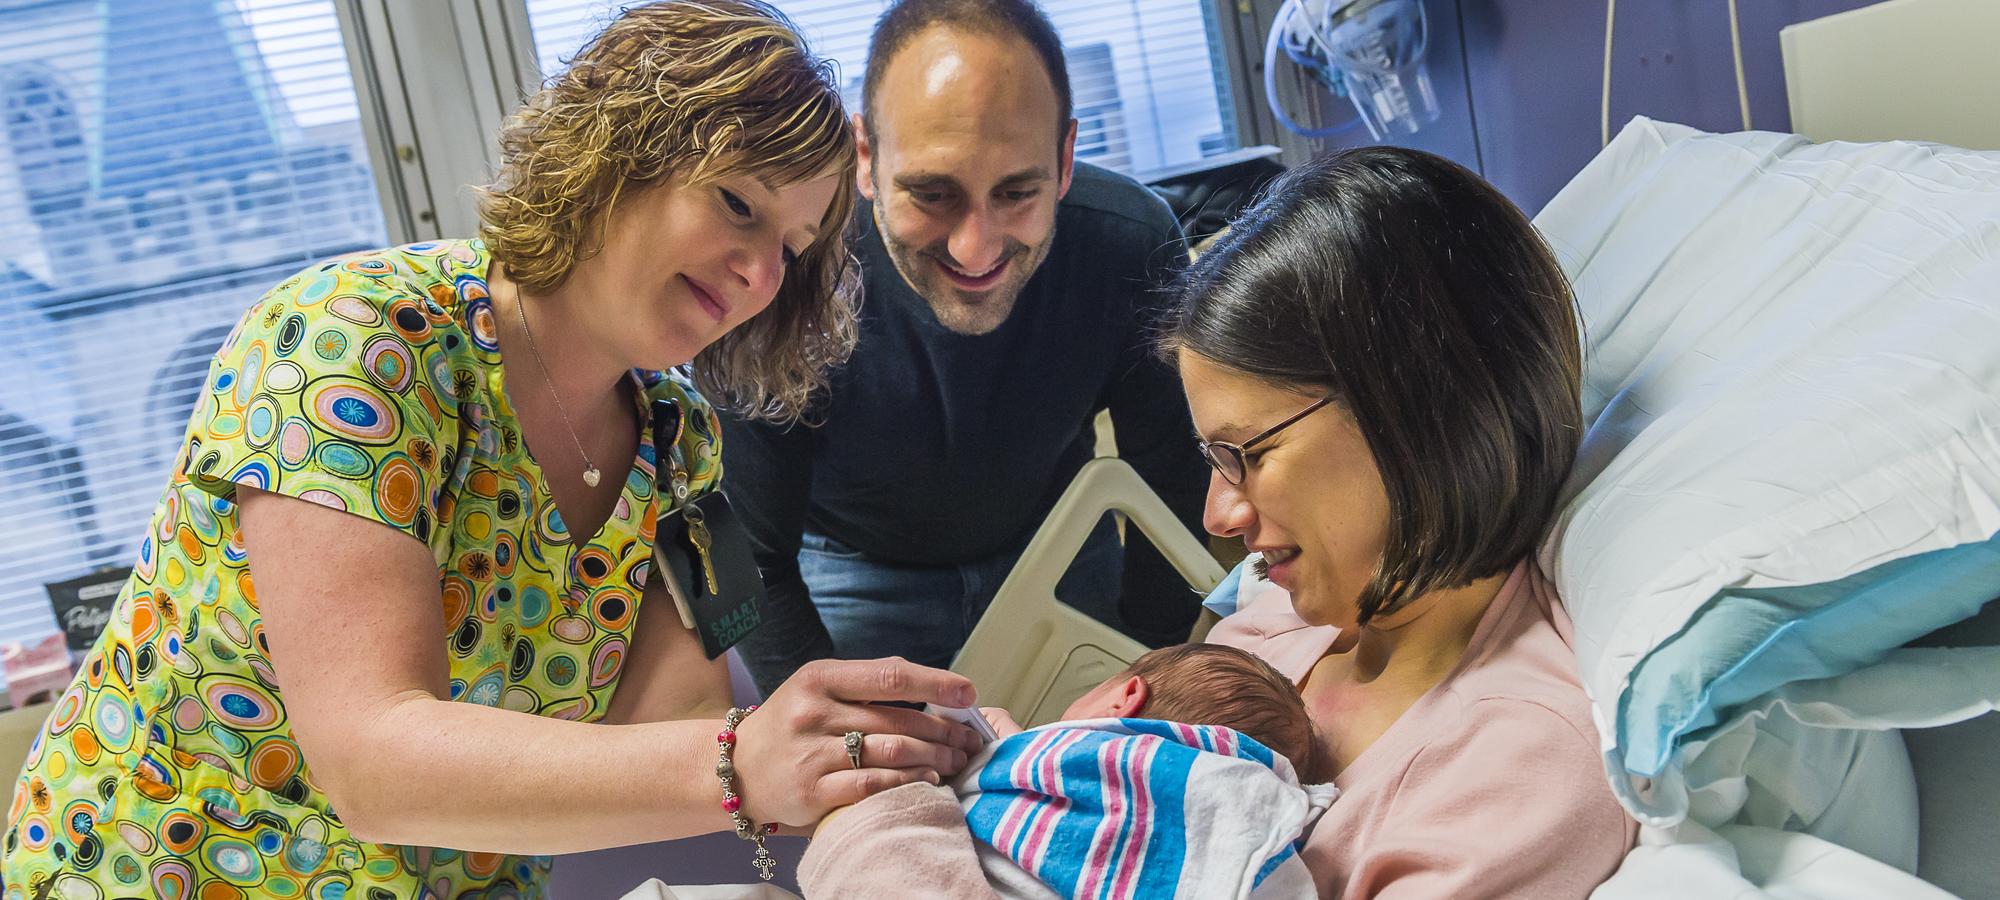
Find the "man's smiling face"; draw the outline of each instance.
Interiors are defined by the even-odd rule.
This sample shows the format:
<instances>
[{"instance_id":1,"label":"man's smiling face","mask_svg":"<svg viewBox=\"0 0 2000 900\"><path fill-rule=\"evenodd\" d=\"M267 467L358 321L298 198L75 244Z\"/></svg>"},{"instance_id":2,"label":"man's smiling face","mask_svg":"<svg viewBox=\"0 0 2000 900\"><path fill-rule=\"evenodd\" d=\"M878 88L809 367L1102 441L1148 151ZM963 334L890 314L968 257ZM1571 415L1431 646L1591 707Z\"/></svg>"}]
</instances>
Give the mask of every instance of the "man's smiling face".
<instances>
[{"instance_id":1,"label":"man's smiling face","mask_svg":"<svg viewBox=\"0 0 2000 900\"><path fill-rule=\"evenodd\" d=\"M1029 278L1046 258L1053 240L1058 202L1069 187L1075 123L1059 121L1057 92L1029 46L1017 37L970 34L939 25L917 35L889 60L862 139L860 181L892 260L908 284L929 303L942 325L961 334L984 334L1002 325Z\"/></svg>"}]
</instances>

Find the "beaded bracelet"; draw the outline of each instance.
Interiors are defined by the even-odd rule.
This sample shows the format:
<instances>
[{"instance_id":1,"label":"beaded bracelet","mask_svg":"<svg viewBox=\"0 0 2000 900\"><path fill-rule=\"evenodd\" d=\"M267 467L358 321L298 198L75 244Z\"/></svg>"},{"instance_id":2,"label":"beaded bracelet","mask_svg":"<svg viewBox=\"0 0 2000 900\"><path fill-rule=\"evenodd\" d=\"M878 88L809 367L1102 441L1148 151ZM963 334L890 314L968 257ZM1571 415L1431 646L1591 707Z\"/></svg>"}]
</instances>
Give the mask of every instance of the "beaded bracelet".
<instances>
[{"instance_id":1,"label":"beaded bracelet","mask_svg":"<svg viewBox=\"0 0 2000 900\"><path fill-rule=\"evenodd\" d=\"M723 793L722 808L733 820L736 835L741 839L752 841L757 847L753 863L763 880L771 880L776 861L765 845L765 837L776 832L777 827L775 823L759 826L741 812L741 797L732 789L735 772L732 755L736 740L735 730L748 715L756 710L756 705L745 708L731 708L725 718L725 727L717 736L719 755L716 772L721 782Z\"/></svg>"}]
</instances>

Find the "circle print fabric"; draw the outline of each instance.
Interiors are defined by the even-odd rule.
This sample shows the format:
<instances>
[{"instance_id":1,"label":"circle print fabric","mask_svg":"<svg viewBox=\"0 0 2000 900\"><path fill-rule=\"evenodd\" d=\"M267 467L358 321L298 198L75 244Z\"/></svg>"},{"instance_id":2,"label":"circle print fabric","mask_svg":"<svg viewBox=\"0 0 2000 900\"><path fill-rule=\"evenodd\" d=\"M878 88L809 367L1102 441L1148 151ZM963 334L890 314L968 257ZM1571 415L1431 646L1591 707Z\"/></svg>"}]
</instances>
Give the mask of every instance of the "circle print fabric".
<instances>
[{"instance_id":1,"label":"circle print fabric","mask_svg":"<svg viewBox=\"0 0 2000 900\"><path fill-rule=\"evenodd\" d=\"M213 360L174 474L156 509L110 623L50 715L15 786L4 841L5 897L540 897L549 860L366 843L348 833L296 742L264 631L237 519L236 491L244 487L281 494L384 524L425 545L438 564L438 592L412 601L438 604L444 618L435 645L449 662L449 699L546 716L596 721L607 709L626 660L652 554L655 450L646 427L611 517L596 535L572 535L563 521L505 396L503 360L485 277L490 259L480 243L445 241L352 256L316 265L272 289L248 312ZM679 401L691 424L668 452L684 464L700 493L712 489L721 471L714 414L683 375L636 373L635 417L658 397Z\"/></svg>"}]
</instances>

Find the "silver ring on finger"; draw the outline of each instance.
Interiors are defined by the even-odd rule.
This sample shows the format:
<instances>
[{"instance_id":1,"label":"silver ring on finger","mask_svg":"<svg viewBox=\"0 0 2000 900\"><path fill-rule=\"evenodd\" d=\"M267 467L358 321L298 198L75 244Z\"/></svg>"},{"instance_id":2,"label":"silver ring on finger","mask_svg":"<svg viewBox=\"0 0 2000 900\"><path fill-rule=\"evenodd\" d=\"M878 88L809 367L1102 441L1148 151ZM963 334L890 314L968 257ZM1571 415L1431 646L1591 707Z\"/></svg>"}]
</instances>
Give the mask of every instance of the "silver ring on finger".
<instances>
[{"instance_id":1,"label":"silver ring on finger","mask_svg":"<svg viewBox=\"0 0 2000 900\"><path fill-rule=\"evenodd\" d=\"M857 769L862 768L861 756L864 733L860 731L847 731L843 737L844 747L852 768Z\"/></svg>"}]
</instances>

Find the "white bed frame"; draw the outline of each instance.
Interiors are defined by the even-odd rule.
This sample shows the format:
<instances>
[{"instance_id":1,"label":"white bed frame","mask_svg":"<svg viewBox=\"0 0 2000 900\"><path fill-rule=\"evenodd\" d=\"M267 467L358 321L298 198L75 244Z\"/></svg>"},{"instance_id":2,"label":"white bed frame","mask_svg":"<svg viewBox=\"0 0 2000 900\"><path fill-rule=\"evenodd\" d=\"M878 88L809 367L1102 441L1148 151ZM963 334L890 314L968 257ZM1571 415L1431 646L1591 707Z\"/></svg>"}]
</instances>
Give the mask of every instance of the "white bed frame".
<instances>
[{"instance_id":1,"label":"white bed frame","mask_svg":"<svg viewBox=\"0 0 2000 900\"><path fill-rule=\"evenodd\" d=\"M2000 150L2000 2L1994 0L1894 0L1788 27L1780 35L1793 131L1816 142L1918 140L1982 150Z\"/></svg>"},{"instance_id":2,"label":"white bed frame","mask_svg":"<svg viewBox=\"0 0 2000 900\"><path fill-rule=\"evenodd\" d=\"M972 679L983 705L1004 707L1021 724L1032 726L1056 720L1072 701L1146 652L1145 646L1056 599L1055 588L1106 511L1124 515L1128 542L1140 531L1184 577L1193 593L1206 595L1226 574L1207 550L1180 522L1128 464L1115 458L1096 458L1085 464L1031 541L953 663L952 670Z\"/></svg>"}]
</instances>

